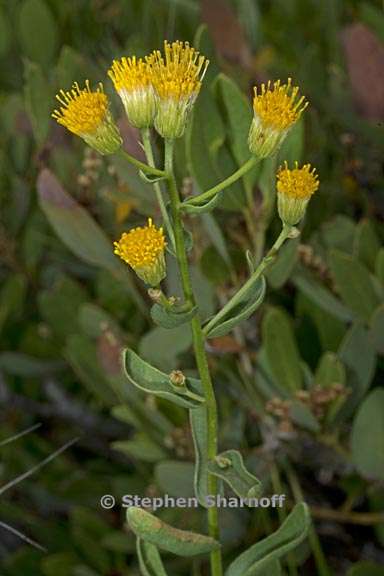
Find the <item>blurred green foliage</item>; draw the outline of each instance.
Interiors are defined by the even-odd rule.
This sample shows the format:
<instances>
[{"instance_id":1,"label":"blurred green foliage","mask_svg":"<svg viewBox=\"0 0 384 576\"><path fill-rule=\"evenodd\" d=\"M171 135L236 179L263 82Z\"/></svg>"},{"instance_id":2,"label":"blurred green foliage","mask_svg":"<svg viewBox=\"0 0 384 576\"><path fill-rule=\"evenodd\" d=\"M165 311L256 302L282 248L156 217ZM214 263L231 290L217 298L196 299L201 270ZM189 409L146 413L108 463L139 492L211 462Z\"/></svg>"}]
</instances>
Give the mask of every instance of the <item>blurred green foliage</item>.
<instances>
[{"instance_id":1,"label":"blurred green foliage","mask_svg":"<svg viewBox=\"0 0 384 576\"><path fill-rule=\"evenodd\" d=\"M112 242L122 230L158 213L150 186L117 159L100 159L51 121L55 93L75 81L103 81L117 117L123 112L105 74L113 58L134 53L141 55L161 45L164 38L191 40L211 59L210 69L185 139L177 149L177 176L188 193L192 184L201 191L231 173L248 158L246 138L251 115L251 86L266 79L292 76L311 103L304 120L293 130L278 159L311 161L320 173L321 190L311 202L301 237L285 246L268 274L269 301L233 335L212 341L210 352L221 416L223 449L235 445L242 451L249 469L263 480L266 492L279 490L270 468L277 464L283 492L291 493L285 462L293 463L308 502L325 514L340 509L340 517L316 522L326 559L334 574L382 574L384 536L383 493L384 416L383 383L384 324L383 139L382 110L368 120L363 100L356 107L357 88L349 76L350 66L359 67L342 40L357 24L380 45L384 40L384 15L381 1L303 0L217 0L200 4L199 0L3 0L0 4L0 358L1 441L39 421L40 429L0 448L0 485L31 468L71 438L80 436L76 446L0 497L0 520L27 534L49 550L44 554L0 527L0 554L3 576L105 576L138 574L133 535L123 530L123 510L102 511L98 501L103 494L187 494L191 484L192 442L183 410L160 399L148 398L127 383L118 363L120 347L127 344L164 372L185 365L193 376L189 331L183 326L170 330L152 324L144 291L112 253ZM248 198L254 202L253 218L257 221L257 209L276 168L267 161L223 195L215 212L188 221L193 238L193 276L201 312L208 318L247 273L245 251L252 246L243 217ZM245 546L271 532L278 522L276 514L242 510L222 510L223 537L230 559ZM201 511L163 510L160 517L183 528L205 531ZM307 543L294 557L301 575L316 573ZM164 559L171 575L189 574L189 562L169 556ZM120 119L128 150L140 155L136 134ZM366 92L384 85L384 74L371 78L368 67L362 73ZM168 281L171 294L179 292L177 274L170 258ZM357 533L352 514L372 515L372 521ZM272 216L266 239L268 245L278 229L278 219ZM383 52L367 53L366 59L377 58L383 72ZM196 559L193 574L204 574L204 564Z\"/></svg>"}]
</instances>

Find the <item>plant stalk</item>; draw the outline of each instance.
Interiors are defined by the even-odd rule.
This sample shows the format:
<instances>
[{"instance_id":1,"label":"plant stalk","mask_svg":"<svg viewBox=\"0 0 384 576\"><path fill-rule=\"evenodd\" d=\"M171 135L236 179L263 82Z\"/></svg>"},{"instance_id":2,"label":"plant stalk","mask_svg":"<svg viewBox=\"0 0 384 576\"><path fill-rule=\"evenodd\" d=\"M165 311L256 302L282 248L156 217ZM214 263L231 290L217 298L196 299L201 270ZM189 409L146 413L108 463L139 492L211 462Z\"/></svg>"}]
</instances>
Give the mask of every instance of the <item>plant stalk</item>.
<instances>
[{"instance_id":1,"label":"plant stalk","mask_svg":"<svg viewBox=\"0 0 384 576\"><path fill-rule=\"evenodd\" d=\"M140 170L146 174L148 174L162 178L165 178L166 175L164 171L158 169L143 162L142 162L131 155L122 148L121 148L115 153L120 156L126 160L131 164L135 166Z\"/></svg>"},{"instance_id":2,"label":"plant stalk","mask_svg":"<svg viewBox=\"0 0 384 576\"><path fill-rule=\"evenodd\" d=\"M227 315L230 310L231 310L243 300L251 287L271 262L278 251L286 239L289 237L292 227L290 226L283 225L282 231L275 242L272 247L249 278L239 290L206 325L203 330L206 335L212 327L220 320Z\"/></svg>"},{"instance_id":3,"label":"plant stalk","mask_svg":"<svg viewBox=\"0 0 384 576\"><path fill-rule=\"evenodd\" d=\"M165 205L161 188L160 182L154 182L153 184L157 200L159 205L165 228L173 248L175 250L175 242L174 235L172 227L167 210ZM155 168L155 164L153 152L151 143L150 130L149 128L144 128L141 132L143 146L147 161L150 167Z\"/></svg>"},{"instance_id":4,"label":"plant stalk","mask_svg":"<svg viewBox=\"0 0 384 576\"><path fill-rule=\"evenodd\" d=\"M217 405L205 350L205 342L200 320L198 314L191 319L191 326L195 356L196 361L203 388L207 411L208 444L207 448L208 458L213 461L217 456L218 438ZM165 170L168 176L168 181L175 238L176 252L185 300L192 306L195 306L195 300L191 282L180 209L181 202L177 188L173 168L173 141L165 140ZM208 527L209 535L217 540L219 539L218 509L214 507L209 507L207 512L208 516ZM223 576L221 550L211 551L210 559L212 576ZM210 495L216 496L218 489L218 482L216 477L209 473L208 480L208 491Z\"/></svg>"},{"instance_id":5,"label":"plant stalk","mask_svg":"<svg viewBox=\"0 0 384 576\"><path fill-rule=\"evenodd\" d=\"M199 205L207 201L221 191L228 187L242 177L253 168L256 164L258 160L256 156L252 156L236 171L224 180L208 190L185 201L184 201L180 208L182 209L184 205Z\"/></svg>"}]
</instances>

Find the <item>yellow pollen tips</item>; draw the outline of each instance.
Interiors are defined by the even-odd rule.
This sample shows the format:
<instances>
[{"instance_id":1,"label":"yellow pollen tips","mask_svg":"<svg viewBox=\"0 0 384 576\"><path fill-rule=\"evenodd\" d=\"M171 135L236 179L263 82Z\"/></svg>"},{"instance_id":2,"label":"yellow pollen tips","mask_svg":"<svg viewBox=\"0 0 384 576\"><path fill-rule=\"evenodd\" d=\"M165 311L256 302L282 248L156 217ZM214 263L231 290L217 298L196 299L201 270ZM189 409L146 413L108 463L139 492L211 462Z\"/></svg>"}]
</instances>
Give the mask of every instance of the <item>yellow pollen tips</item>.
<instances>
[{"instance_id":1,"label":"yellow pollen tips","mask_svg":"<svg viewBox=\"0 0 384 576\"><path fill-rule=\"evenodd\" d=\"M312 194L318 190L319 186L319 180L315 168L312 169L310 164L306 164L299 168L296 161L294 169L289 169L287 162L280 168L277 174L277 188L278 192L289 197L299 199L308 199Z\"/></svg>"},{"instance_id":2,"label":"yellow pollen tips","mask_svg":"<svg viewBox=\"0 0 384 576\"><path fill-rule=\"evenodd\" d=\"M81 136L94 134L106 118L108 111L108 97L104 94L101 82L95 92L90 90L89 80L86 80L84 89L80 89L79 84L75 82L71 90L66 92L62 90L55 96L62 106L53 112L52 117L56 119L58 123L64 126L69 130L74 133Z\"/></svg>"},{"instance_id":3,"label":"yellow pollen tips","mask_svg":"<svg viewBox=\"0 0 384 576\"><path fill-rule=\"evenodd\" d=\"M126 90L130 92L150 86L151 82L151 66L141 58L137 59L134 55L132 58L128 58L124 57L119 60L114 60L108 74L112 80L117 93L121 90Z\"/></svg>"},{"instance_id":4,"label":"yellow pollen tips","mask_svg":"<svg viewBox=\"0 0 384 576\"><path fill-rule=\"evenodd\" d=\"M290 127L297 121L308 104L305 100L305 96L299 97L299 87L292 87L292 81L289 77L287 84L281 84L279 80L275 82L272 87L270 80L266 85L262 83L261 92L258 93L256 86L254 90L255 94L253 104L255 113L260 119L265 126L269 126L277 130L286 130Z\"/></svg>"},{"instance_id":5,"label":"yellow pollen tips","mask_svg":"<svg viewBox=\"0 0 384 576\"><path fill-rule=\"evenodd\" d=\"M127 233L123 233L119 241L114 243L114 252L134 269L153 266L156 262L159 255L163 253L166 245L166 243L162 228L157 229L149 217L147 226L134 228Z\"/></svg>"},{"instance_id":6,"label":"yellow pollen tips","mask_svg":"<svg viewBox=\"0 0 384 576\"><path fill-rule=\"evenodd\" d=\"M170 98L178 100L182 99L195 98L200 90L201 84L208 66L209 61L186 42L185 43L178 41L171 43L164 41L164 52L165 56L163 57L160 51L156 51L147 58L147 62L152 66L152 81L158 96L162 99L166 99Z\"/></svg>"}]
</instances>

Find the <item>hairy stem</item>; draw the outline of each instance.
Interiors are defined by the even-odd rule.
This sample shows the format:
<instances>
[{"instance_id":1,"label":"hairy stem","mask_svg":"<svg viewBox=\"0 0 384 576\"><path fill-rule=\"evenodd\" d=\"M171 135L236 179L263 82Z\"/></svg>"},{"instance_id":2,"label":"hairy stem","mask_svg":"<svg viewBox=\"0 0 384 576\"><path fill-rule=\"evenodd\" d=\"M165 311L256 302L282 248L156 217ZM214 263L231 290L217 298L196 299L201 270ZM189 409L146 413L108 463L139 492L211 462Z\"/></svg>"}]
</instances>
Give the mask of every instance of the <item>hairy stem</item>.
<instances>
[{"instance_id":1,"label":"hairy stem","mask_svg":"<svg viewBox=\"0 0 384 576\"><path fill-rule=\"evenodd\" d=\"M181 208L185 205L199 205L207 201L213 197L218 193L228 187L242 177L254 167L258 161L256 157L253 156L243 164L240 168L224 180L215 186L205 192L204 192L185 201L181 207Z\"/></svg>"},{"instance_id":2,"label":"hairy stem","mask_svg":"<svg viewBox=\"0 0 384 576\"><path fill-rule=\"evenodd\" d=\"M284 242L289 236L292 227L284 225L280 234L270 250L262 260L250 277L240 289L206 325L204 328L204 333L207 334L212 327L217 324L217 322L223 318L237 305L244 299L248 291L255 282L261 275L270 263Z\"/></svg>"},{"instance_id":3,"label":"hairy stem","mask_svg":"<svg viewBox=\"0 0 384 576\"><path fill-rule=\"evenodd\" d=\"M196 363L202 383L207 410L208 444L207 448L208 458L213 461L217 455L218 435L217 408L216 401L205 349L204 337L199 317L197 314L191 321L191 326ZM180 213L180 201L173 170L173 141L165 140L165 170L168 176L168 181L175 238L176 252L185 300L192 306L196 305L191 282L183 229ZM219 540L218 508L211 506L208 510L208 528L210 536ZM222 560L220 550L211 551L211 576L222 576ZM217 478L210 474L208 478L208 491L210 495L216 495L218 490Z\"/></svg>"},{"instance_id":4,"label":"hairy stem","mask_svg":"<svg viewBox=\"0 0 384 576\"><path fill-rule=\"evenodd\" d=\"M161 188L160 182L155 182L153 184L157 200L159 205L165 228L173 248L175 248L175 243L173 230L171 224L167 210L165 205ZM146 128L141 131L142 139L144 150L148 163L150 167L155 168L155 164L150 135L150 128Z\"/></svg>"}]
</instances>

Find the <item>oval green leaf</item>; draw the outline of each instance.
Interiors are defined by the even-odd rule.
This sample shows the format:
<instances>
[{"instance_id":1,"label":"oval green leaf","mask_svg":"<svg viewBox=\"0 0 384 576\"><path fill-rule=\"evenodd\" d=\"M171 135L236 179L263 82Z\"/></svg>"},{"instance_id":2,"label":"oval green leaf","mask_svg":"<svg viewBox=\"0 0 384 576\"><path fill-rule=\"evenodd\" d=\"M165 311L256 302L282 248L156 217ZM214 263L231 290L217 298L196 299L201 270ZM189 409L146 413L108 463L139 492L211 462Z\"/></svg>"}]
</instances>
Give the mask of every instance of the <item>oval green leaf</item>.
<instances>
[{"instance_id":1,"label":"oval green leaf","mask_svg":"<svg viewBox=\"0 0 384 576\"><path fill-rule=\"evenodd\" d=\"M208 467L209 472L225 481L239 497L245 500L256 498L260 495L262 488L261 482L246 469L243 460L242 455L236 450L228 450L218 455L214 462L209 462Z\"/></svg>"}]
</instances>

